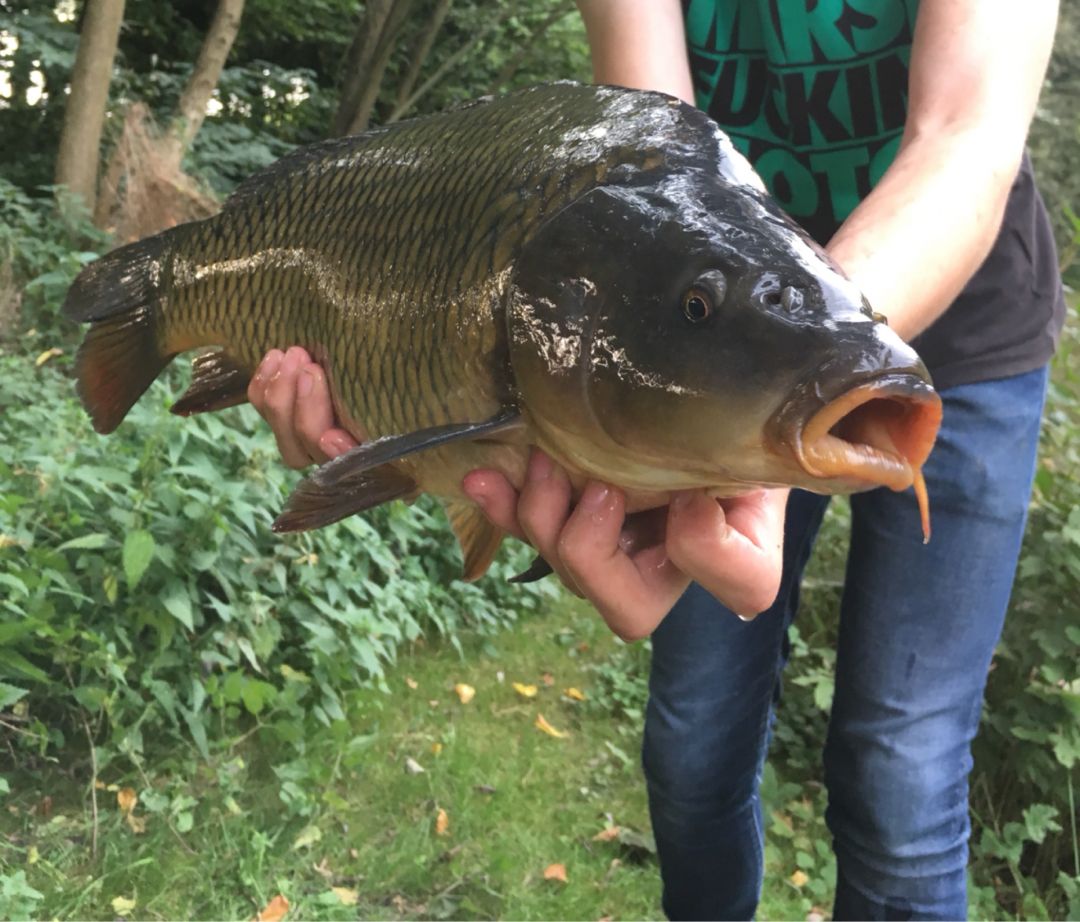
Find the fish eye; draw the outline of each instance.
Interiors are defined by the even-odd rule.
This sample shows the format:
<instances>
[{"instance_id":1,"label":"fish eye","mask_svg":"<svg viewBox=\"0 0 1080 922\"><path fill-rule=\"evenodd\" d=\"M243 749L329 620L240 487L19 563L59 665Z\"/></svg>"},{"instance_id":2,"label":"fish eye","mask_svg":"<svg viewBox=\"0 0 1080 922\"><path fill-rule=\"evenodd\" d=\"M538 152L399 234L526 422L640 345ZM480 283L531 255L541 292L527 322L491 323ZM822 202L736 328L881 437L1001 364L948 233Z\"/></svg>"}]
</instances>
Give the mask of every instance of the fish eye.
<instances>
[{"instance_id":1,"label":"fish eye","mask_svg":"<svg viewBox=\"0 0 1080 922\"><path fill-rule=\"evenodd\" d=\"M699 323L704 321L712 314L713 306L708 293L698 287L693 287L684 294L682 305L683 315L692 323Z\"/></svg>"},{"instance_id":2,"label":"fish eye","mask_svg":"<svg viewBox=\"0 0 1080 922\"><path fill-rule=\"evenodd\" d=\"M709 271L701 275L697 280L683 295L681 307L684 315L689 322L697 324L707 320L712 314L716 306L722 302L726 293L726 279L720 271Z\"/></svg>"}]
</instances>

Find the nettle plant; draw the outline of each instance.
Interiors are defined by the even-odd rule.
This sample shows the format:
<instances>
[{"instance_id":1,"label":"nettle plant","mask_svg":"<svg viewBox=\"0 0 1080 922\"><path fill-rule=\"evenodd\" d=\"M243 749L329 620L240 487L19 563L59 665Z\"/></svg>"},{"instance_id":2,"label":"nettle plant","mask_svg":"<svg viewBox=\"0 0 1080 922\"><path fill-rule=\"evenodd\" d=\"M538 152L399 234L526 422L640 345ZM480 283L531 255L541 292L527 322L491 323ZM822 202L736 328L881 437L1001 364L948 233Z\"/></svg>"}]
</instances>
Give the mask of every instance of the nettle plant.
<instances>
[{"instance_id":1,"label":"nettle plant","mask_svg":"<svg viewBox=\"0 0 1080 922\"><path fill-rule=\"evenodd\" d=\"M283 467L268 429L249 408L182 420L166 412L179 390L167 382L152 388L117 432L105 439L93 433L63 370L63 355L38 367L26 356L0 356L0 709L9 709L25 730L20 744L50 755L74 734L95 739L100 766L119 752L141 752L149 739L186 739L204 756L253 721L282 742L300 742L307 718L329 724L344 718L348 690L380 681L399 647L428 633L456 643L459 632L499 628L538 608L555 587L508 585L507 577L528 564L524 548L511 549L477 585L460 582L461 562L441 512L433 503L395 504L314 533L279 537L269 527L297 477Z\"/></svg>"}]
</instances>

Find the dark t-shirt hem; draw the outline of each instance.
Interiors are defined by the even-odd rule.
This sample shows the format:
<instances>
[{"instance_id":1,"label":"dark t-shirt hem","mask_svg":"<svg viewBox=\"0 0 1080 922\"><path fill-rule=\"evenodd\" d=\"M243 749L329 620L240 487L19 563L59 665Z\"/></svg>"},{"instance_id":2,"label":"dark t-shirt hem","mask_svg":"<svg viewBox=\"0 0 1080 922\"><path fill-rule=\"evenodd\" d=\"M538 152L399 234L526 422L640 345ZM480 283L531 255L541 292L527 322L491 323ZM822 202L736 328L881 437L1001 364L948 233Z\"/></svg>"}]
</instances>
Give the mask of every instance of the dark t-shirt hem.
<instances>
[{"instance_id":1,"label":"dark t-shirt hem","mask_svg":"<svg viewBox=\"0 0 1080 922\"><path fill-rule=\"evenodd\" d=\"M1044 339L1037 349L1033 343L1023 343L1013 350L970 357L931 369L931 378L936 389L945 389L957 386L1011 377L1033 371L1049 363L1056 350L1057 335Z\"/></svg>"}]
</instances>

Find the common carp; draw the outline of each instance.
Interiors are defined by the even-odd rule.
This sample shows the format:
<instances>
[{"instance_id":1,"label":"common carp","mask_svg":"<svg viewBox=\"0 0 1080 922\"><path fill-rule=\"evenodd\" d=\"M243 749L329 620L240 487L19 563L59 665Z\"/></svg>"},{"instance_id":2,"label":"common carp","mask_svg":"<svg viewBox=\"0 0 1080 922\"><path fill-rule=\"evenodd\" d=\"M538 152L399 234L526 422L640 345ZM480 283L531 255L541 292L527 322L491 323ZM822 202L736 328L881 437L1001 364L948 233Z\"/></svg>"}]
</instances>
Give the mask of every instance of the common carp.
<instances>
[{"instance_id":1,"label":"common carp","mask_svg":"<svg viewBox=\"0 0 1080 922\"><path fill-rule=\"evenodd\" d=\"M189 414L240 404L259 359L270 349L301 345L324 367L337 417L363 444L319 469L299 485L274 527L284 531L318 527L392 499L430 492L443 500L463 551L467 579L485 572L503 536L462 493L461 480L471 468L496 468L521 485L530 445L540 446L569 471L577 489L594 477L627 490L630 510L660 506L677 490L705 487L720 497L772 485L792 485L823 493L916 486L926 532L929 514L920 471L940 425L941 403L919 358L887 326L827 255L782 213L723 132L703 112L660 93L562 83L481 100L451 111L299 149L243 182L215 217L177 227L109 253L79 274L64 303L67 317L92 323L76 359L78 390L98 432L109 433L175 354L199 347L221 347L195 358L193 381L172 412Z\"/></svg>"}]
</instances>

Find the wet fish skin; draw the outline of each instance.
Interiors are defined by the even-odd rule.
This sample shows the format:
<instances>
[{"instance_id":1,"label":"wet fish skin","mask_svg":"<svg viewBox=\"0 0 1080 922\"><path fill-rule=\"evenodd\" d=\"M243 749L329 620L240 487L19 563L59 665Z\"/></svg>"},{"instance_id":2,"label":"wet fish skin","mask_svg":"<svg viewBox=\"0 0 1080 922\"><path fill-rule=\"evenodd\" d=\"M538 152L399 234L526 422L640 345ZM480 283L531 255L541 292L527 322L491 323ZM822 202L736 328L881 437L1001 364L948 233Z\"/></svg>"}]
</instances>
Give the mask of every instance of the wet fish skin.
<instances>
[{"instance_id":1,"label":"wet fish skin","mask_svg":"<svg viewBox=\"0 0 1080 922\"><path fill-rule=\"evenodd\" d=\"M67 316L92 323L77 361L78 389L99 432L110 432L172 356L197 346L222 346L222 352L197 361L193 384L174 410L196 413L243 402L250 375L267 350L301 344L325 367L337 418L356 435L373 439L304 482L279 522L286 528L318 526L389 498L431 492L445 499L472 578L484 570L502 537L461 494L461 477L474 467L497 467L520 485L529 444L540 444L580 483L594 475L631 490L633 509L662 503L670 490L699 485L730 494L764 484L795 483L826 491L866 488L870 483L810 472L793 441L812 415L859 382L892 375L895 398L928 408L934 399L915 354L874 320L860 294L762 192L759 180L705 114L660 94L559 83L301 150L245 181L218 215L115 251L82 272L64 303ZM715 306L705 323L689 322L682 310L687 291L711 284Z\"/></svg>"}]
</instances>

